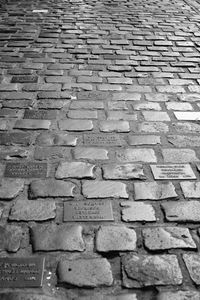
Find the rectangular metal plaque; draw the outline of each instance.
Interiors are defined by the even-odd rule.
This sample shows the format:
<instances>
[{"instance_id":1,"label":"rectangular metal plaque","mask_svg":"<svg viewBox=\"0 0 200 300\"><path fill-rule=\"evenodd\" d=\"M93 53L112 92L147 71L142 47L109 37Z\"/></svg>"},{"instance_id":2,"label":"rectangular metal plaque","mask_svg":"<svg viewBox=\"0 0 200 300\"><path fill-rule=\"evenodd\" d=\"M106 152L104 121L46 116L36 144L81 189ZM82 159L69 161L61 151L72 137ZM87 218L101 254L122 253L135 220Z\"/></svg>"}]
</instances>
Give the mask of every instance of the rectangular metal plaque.
<instances>
[{"instance_id":1,"label":"rectangular metal plaque","mask_svg":"<svg viewBox=\"0 0 200 300\"><path fill-rule=\"evenodd\" d=\"M47 176L47 163L25 162L27 163L14 163L10 162L6 164L6 166L4 176L7 177L29 178L43 178Z\"/></svg>"},{"instance_id":2,"label":"rectangular metal plaque","mask_svg":"<svg viewBox=\"0 0 200 300\"><path fill-rule=\"evenodd\" d=\"M30 110L26 109L24 115L24 119L35 119L48 120L55 119L56 117L56 113L55 111L43 110Z\"/></svg>"},{"instance_id":3,"label":"rectangular metal plaque","mask_svg":"<svg viewBox=\"0 0 200 300\"><path fill-rule=\"evenodd\" d=\"M123 141L118 135L112 134L85 134L84 137L84 144L98 146L119 146L123 145Z\"/></svg>"},{"instance_id":4,"label":"rectangular metal plaque","mask_svg":"<svg viewBox=\"0 0 200 300\"><path fill-rule=\"evenodd\" d=\"M5 257L7 258L0 258L0 288L18 288L41 287L42 285L44 269L44 265L45 259L41 257L19 258L9 258Z\"/></svg>"},{"instance_id":5,"label":"rectangular metal plaque","mask_svg":"<svg viewBox=\"0 0 200 300\"><path fill-rule=\"evenodd\" d=\"M76 201L64 202L64 221L114 221L113 215L112 206L110 201L103 201L89 200L87 201Z\"/></svg>"},{"instance_id":6,"label":"rectangular metal plaque","mask_svg":"<svg viewBox=\"0 0 200 300\"><path fill-rule=\"evenodd\" d=\"M193 171L190 165L188 164L167 164L165 165L161 164L159 165L150 165L154 178L158 180L169 180L167 179L174 180L194 179L196 179L196 176Z\"/></svg>"},{"instance_id":7,"label":"rectangular metal plaque","mask_svg":"<svg viewBox=\"0 0 200 300\"><path fill-rule=\"evenodd\" d=\"M11 81L13 83L37 83L38 81L38 77L33 75L16 75L15 77L14 75Z\"/></svg>"}]
</instances>

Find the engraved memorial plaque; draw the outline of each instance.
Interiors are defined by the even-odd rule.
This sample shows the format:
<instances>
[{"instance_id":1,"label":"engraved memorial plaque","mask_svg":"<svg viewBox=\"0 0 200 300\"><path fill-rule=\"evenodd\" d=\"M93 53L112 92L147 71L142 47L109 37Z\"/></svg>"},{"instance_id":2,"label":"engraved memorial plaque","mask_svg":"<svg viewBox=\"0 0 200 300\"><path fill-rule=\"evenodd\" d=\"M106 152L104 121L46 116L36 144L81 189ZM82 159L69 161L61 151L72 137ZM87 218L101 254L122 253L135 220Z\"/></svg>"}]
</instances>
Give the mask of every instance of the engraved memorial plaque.
<instances>
[{"instance_id":1,"label":"engraved memorial plaque","mask_svg":"<svg viewBox=\"0 0 200 300\"><path fill-rule=\"evenodd\" d=\"M41 257L18 258L11 258L3 257L5 258L0 258L0 288L18 288L41 287L42 285L44 269L44 265L45 259Z\"/></svg>"},{"instance_id":2,"label":"engraved memorial plaque","mask_svg":"<svg viewBox=\"0 0 200 300\"><path fill-rule=\"evenodd\" d=\"M29 75L20 75L16 76L13 76L12 81L10 82L15 83L37 83L38 79L38 77L37 76Z\"/></svg>"},{"instance_id":3,"label":"engraved memorial plaque","mask_svg":"<svg viewBox=\"0 0 200 300\"><path fill-rule=\"evenodd\" d=\"M85 134L84 137L84 144L88 145L99 146L121 146L123 145L123 141L118 135L112 134Z\"/></svg>"},{"instance_id":4,"label":"engraved memorial plaque","mask_svg":"<svg viewBox=\"0 0 200 300\"><path fill-rule=\"evenodd\" d=\"M11 163L7 163L6 166L4 175L5 177L9 177L16 178L14 177L21 178L43 178L47 176L47 163L28 162L24 163L15 163L9 162Z\"/></svg>"},{"instance_id":5,"label":"engraved memorial plaque","mask_svg":"<svg viewBox=\"0 0 200 300\"><path fill-rule=\"evenodd\" d=\"M196 179L196 176L193 171L190 165L188 164L167 164L165 165L162 164L158 165L150 165L153 175L156 180L179 180Z\"/></svg>"},{"instance_id":6,"label":"engraved memorial plaque","mask_svg":"<svg viewBox=\"0 0 200 300\"><path fill-rule=\"evenodd\" d=\"M55 111L43 110L34 110L26 109L24 115L24 119L33 119L48 120L55 119L56 117L56 113Z\"/></svg>"},{"instance_id":7,"label":"engraved memorial plaque","mask_svg":"<svg viewBox=\"0 0 200 300\"><path fill-rule=\"evenodd\" d=\"M79 92L77 95L79 100L104 100L108 99L109 95L109 93L107 92L94 91L92 92Z\"/></svg>"},{"instance_id":8,"label":"engraved memorial plaque","mask_svg":"<svg viewBox=\"0 0 200 300\"><path fill-rule=\"evenodd\" d=\"M110 201L99 201L89 200L87 201L76 201L64 202L64 221L114 221L113 215L112 206Z\"/></svg>"}]
</instances>

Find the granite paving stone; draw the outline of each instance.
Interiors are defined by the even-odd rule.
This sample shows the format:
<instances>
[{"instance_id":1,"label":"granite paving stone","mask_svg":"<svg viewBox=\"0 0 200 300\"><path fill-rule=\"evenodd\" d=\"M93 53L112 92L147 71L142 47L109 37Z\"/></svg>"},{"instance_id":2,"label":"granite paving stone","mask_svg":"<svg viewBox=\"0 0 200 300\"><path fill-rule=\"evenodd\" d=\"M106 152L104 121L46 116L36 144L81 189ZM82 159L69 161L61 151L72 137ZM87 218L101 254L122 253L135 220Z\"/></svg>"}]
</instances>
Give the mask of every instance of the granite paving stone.
<instances>
[{"instance_id":1,"label":"granite paving stone","mask_svg":"<svg viewBox=\"0 0 200 300\"><path fill-rule=\"evenodd\" d=\"M200 218L199 216L200 208L200 204L198 201L192 200L194 201L181 201L175 202L173 201L161 204L162 207L165 213L165 216L168 221L185 222L199 222Z\"/></svg>"},{"instance_id":2,"label":"granite paving stone","mask_svg":"<svg viewBox=\"0 0 200 300\"><path fill-rule=\"evenodd\" d=\"M185 263L191 278L195 284L199 285L200 283L200 274L199 270L200 262L200 258L198 254L183 254L183 259Z\"/></svg>"},{"instance_id":3,"label":"granite paving stone","mask_svg":"<svg viewBox=\"0 0 200 300\"><path fill-rule=\"evenodd\" d=\"M58 167L56 171L55 177L58 179L73 178L94 178L94 171L95 165L89 163L79 162L61 162Z\"/></svg>"},{"instance_id":4,"label":"granite paving stone","mask_svg":"<svg viewBox=\"0 0 200 300\"><path fill-rule=\"evenodd\" d=\"M37 136L36 141L35 143L40 146L76 146L78 138L72 135L70 135L65 133L43 132Z\"/></svg>"},{"instance_id":5,"label":"granite paving stone","mask_svg":"<svg viewBox=\"0 0 200 300\"><path fill-rule=\"evenodd\" d=\"M23 236L23 231L21 227L20 226L10 225L5 226L7 227L1 226L0 227L0 250L2 251L6 250L5 251L13 253L17 252L20 249L21 243Z\"/></svg>"},{"instance_id":6,"label":"granite paving stone","mask_svg":"<svg viewBox=\"0 0 200 300\"><path fill-rule=\"evenodd\" d=\"M24 181L23 179L19 179L3 178L0 183L0 199L5 201L6 200L10 200L15 198L23 191L24 187Z\"/></svg>"},{"instance_id":7,"label":"granite paving stone","mask_svg":"<svg viewBox=\"0 0 200 300\"><path fill-rule=\"evenodd\" d=\"M122 212L122 220L126 222L138 222L136 221L143 222L152 222L156 221L156 214L154 208L151 204L149 204L142 202L127 201L125 202L121 202L121 206L123 207Z\"/></svg>"},{"instance_id":8,"label":"granite paving stone","mask_svg":"<svg viewBox=\"0 0 200 300\"><path fill-rule=\"evenodd\" d=\"M97 160L105 160L109 159L108 154L108 150L100 148L92 147L78 147L73 150L74 155L75 159L80 159Z\"/></svg>"},{"instance_id":9,"label":"granite paving stone","mask_svg":"<svg viewBox=\"0 0 200 300\"><path fill-rule=\"evenodd\" d=\"M160 292L157 298L159 300L190 300L188 299L198 300L200 296L199 292L198 292L191 290L187 290L185 291L177 291L167 292L169 291L164 292Z\"/></svg>"},{"instance_id":10,"label":"granite paving stone","mask_svg":"<svg viewBox=\"0 0 200 300\"><path fill-rule=\"evenodd\" d=\"M143 182L139 183L140 182L132 184L134 185L135 196L135 200L161 200L177 198L178 196L175 190L175 188L171 182L164 183L148 182Z\"/></svg>"},{"instance_id":11,"label":"granite paving stone","mask_svg":"<svg viewBox=\"0 0 200 300\"><path fill-rule=\"evenodd\" d=\"M113 165L107 164L102 167L103 171L103 178L106 179L138 179L145 180L146 178L145 174L144 173L143 168L141 164L118 164Z\"/></svg>"},{"instance_id":12,"label":"granite paving stone","mask_svg":"<svg viewBox=\"0 0 200 300\"><path fill-rule=\"evenodd\" d=\"M128 148L127 149L121 150L117 150L116 153L116 158L121 162L143 162L157 162L157 157L156 159L155 153L153 149L145 148L136 149Z\"/></svg>"},{"instance_id":13,"label":"granite paving stone","mask_svg":"<svg viewBox=\"0 0 200 300\"><path fill-rule=\"evenodd\" d=\"M108 181L84 181L82 186L82 190L83 194L86 198L110 198L108 197L115 198L128 198L128 194L126 189L126 185L124 183L120 182L116 182L107 180Z\"/></svg>"}]
</instances>

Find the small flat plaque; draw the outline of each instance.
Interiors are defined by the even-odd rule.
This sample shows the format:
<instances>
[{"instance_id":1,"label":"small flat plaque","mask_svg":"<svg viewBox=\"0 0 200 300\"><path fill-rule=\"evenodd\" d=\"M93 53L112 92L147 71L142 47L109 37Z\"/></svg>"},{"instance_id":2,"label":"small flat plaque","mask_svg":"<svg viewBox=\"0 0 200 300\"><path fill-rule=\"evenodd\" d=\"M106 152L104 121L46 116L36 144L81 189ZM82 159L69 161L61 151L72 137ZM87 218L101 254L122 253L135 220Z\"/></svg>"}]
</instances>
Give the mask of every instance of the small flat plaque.
<instances>
[{"instance_id":1,"label":"small flat plaque","mask_svg":"<svg viewBox=\"0 0 200 300\"><path fill-rule=\"evenodd\" d=\"M92 92L81 92L77 93L77 95L79 100L104 100L108 99L109 95L109 93L107 92L94 91Z\"/></svg>"},{"instance_id":2,"label":"small flat plaque","mask_svg":"<svg viewBox=\"0 0 200 300\"><path fill-rule=\"evenodd\" d=\"M43 178L47 176L47 163L38 163L34 162L20 163L15 163L9 162L11 163L7 163L6 166L4 175L5 177L30 178Z\"/></svg>"},{"instance_id":3,"label":"small flat plaque","mask_svg":"<svg viewBox=\"0 0 200 300\"><path fill-rule=\"evenodd\" d=\"M167 164L165 165L162 164L158 165L150 165L154 178L158 180L179 180L196 179L196 176L193 171L190 165L188 164Z\"/></svg>"},{"instance_id":4,"label":"small flat plaque","mask_svg":"<svg viewBox=\"0 0 200 300\"><path fill-rule=\"evenodd\" d=\"M56 112L52 110L53 111L45 110L30 110L26 109L24 115L24 119L33 119L48 120L55 119L56 117Z\"/></svg>"},{"instance_id":5,"label":"small flat plaque","mask_svg":"<svg viewBox=\"0 0 200 300\"><path fill-rule=\"evenodd\" d=\"M64 222L71 221L114 221L113 215L112 206L110 201L97 201L89 200L87 201L78 201L64 202Z\"/></svg>"},{"instance_id":6,"label":"small flat plaque","mask_svg":"<svg viewBox=\"0 0 200 300\"><path fill-rule=\"evenodd\" d=\"M15 77L14 75L11 81L13 83L37 83L38 81L38 77L33 75L16 75Z\"/></svg>"},{"instance_id":7,"label":"small flat plaque","mask_svg":"<svg viewBox=\"0 0 200 300\"><path fill-rule=\"evenodd\" d=\"M41 257L32 257L28 258L0 258L0 288L18 288L41 287L42 285L44 269L44 265L45 259Z\"/></svg>"},{"instance_id":8,"label":"small flat plaque","mask_svg":"<svg viewBox=\"0 0 200 300\"><path fill-rule=\"evenodd\" d=\"M123 141L118 135L112 134L85 134L84 137L84 144L88 145L101 146L121 146L123 145Z\"/></svg>"}]
</instances>

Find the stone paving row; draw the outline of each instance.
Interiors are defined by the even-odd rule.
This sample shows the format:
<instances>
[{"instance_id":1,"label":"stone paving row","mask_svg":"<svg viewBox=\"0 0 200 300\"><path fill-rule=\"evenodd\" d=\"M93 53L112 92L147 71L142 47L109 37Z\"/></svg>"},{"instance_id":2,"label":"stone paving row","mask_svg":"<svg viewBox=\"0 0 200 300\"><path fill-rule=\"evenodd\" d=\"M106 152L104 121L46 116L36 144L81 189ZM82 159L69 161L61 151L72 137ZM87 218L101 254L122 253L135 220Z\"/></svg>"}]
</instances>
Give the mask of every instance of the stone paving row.
<instances>
[{"instance_id":1,"label":"stone paving row","mask_svg":"<svg viewBox=\"0 0 200 300\"><path fill-rule=\"evenodd\" d=\"M1 263L0 280L0 300L62 300L66 299L93 300L200 300L200 294L200 146L200 30L200 5L197 1L169 0L100 0L14 1L0 2L0 235L0 258L45 258L44 273L41 287L28 287L28 282L21 290L11 275L4 276L4 272L9 273L9 267Z\"/></svg>"}]
</instances>

